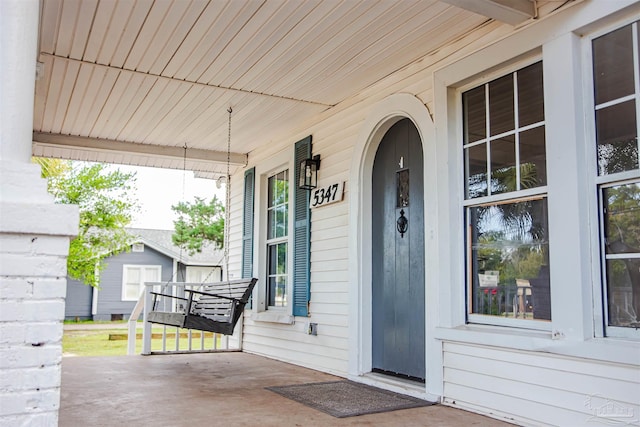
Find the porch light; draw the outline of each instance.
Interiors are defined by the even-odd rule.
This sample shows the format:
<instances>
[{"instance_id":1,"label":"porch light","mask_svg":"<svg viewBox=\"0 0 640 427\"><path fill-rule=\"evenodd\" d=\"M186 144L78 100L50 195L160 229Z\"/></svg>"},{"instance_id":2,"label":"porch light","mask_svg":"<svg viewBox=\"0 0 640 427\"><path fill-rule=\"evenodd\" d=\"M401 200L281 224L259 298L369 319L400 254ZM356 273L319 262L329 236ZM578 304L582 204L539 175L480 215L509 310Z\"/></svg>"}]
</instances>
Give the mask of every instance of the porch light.
<instances>
[{"instance_id":1,"label":"porch light","mask_svg":"<svg viewBox=\"0 0 640 427\"><path fill-rule=\"evenodd\" d=\"M299 188L302 189L311 190L317 188L317 172L320 167L320 155L316 155L311 158L303 160L300 164L300 169Z\"/></svg>"}]
</instances>

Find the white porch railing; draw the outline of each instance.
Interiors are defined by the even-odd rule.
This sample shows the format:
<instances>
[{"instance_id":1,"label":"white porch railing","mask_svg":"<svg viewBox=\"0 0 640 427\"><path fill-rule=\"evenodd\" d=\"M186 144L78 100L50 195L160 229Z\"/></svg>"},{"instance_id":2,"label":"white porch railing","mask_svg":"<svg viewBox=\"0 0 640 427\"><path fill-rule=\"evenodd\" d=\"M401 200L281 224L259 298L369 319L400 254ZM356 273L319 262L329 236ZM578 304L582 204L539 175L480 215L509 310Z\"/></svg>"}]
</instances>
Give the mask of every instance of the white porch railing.
<instances>
[{"instance_id":1,"label":"white porch railing","mask_svg":"<svg viewBox=\"0 0 640 427\"><path fill-rule=\"evenodd\" d=\"M149 312L154 309L164 311L174 311L182 309L179 299L158 296L156 300L156 307L152 307L154 300L151 291L183 298L185 289L200 290L205 285L201 283L168 282L170 283L145 283L145 288L134 308L129 318L128 331L128 355L137 355L136 346L139 337L137 331L141 313L143 317L142 328L142 355L158 354L228 351L241 351L240 340L235 337L241 336L242 320L237 324L234 336L227 336L220 334L149 323L147 320Z\"/></svg>"}]
</instances>

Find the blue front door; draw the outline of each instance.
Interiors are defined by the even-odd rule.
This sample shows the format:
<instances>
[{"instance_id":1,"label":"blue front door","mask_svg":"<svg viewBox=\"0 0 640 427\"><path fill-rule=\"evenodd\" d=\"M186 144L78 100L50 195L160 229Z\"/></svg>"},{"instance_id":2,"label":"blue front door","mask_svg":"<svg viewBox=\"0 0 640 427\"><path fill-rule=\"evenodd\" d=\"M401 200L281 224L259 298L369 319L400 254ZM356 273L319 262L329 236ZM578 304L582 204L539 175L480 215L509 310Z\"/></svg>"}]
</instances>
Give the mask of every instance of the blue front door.
<instances>
[{"instance_id":1,"label":"blue front door","mask_svg":"<svg viewBox=\"0 0 640 427\"><path fill-rule=\"evenodd\" d=\"M423 165L422 145L418 131L410 119L403 119L389 129L379 146L374 162L372 178L372 340L372 366L374 371L417 380L425 380L425 305Z\"/></svg>"}]
</instances>

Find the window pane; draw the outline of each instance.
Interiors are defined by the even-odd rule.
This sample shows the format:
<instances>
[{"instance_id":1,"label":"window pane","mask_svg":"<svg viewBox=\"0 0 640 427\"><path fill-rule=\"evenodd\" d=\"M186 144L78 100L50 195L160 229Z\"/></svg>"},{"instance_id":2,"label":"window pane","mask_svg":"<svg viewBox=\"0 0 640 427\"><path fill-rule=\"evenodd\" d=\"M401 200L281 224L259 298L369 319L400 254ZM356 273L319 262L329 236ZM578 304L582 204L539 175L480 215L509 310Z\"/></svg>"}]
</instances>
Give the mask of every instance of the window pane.
<instances>
[{"instance_id":1,"label":"window pane","mask_svg":"<svg viewBox=\"0 0 640 427\"><path fill-rule=\"evenodd\" d=\"M488 187L487 180L487 164L486 143L474 146L465 149L466 189L466 198L472 198L486 196Z\"/></svg>"},{"instance_id":2,"label":"window pane","mask_svg":"<svg viewBox=\"0 0 640 427\"><path fill-rule=\"evenodd\" d=\"M595 83L595 101L596 105L623 97L634 93L633 57L631 24L598 38L593 41L593 64Z\"/></svg>"},{"instance_id":3,"label":"window pane","mask_svg":"<svg viewBox=\"0 0 640 427\"><path fill-rule=\"evenodd\" d=\"M516 175L515 138L514 134L497 140L490 141L491 159L491 194L503 193L516 190Z\"/></svg>"},{"instance_id":4,"label":"window pane","mask_svg":"<svg viewBox=\"0 0 640 427\"><path fill-rule=\"evenodd\" d=\"M268 291L269 299L268 306L282 307L287 306L287 251L288 247L287 243L281 243L268 246Z\"/></svg>"},{"instance_id":5,"label":"window pane","mask_svg":"<svg viewBox=\"0 0 640 427\"><path fill-rule=\"evenodd\" d=\"M603 189L603 199L605 232L606 246L608 254L632 253L640 253L640 183L632 183Z\"/></svg>"},{"instance_id":6,"label":"window pane","mask_svg":"<svg viewBox=\"0 0 640 427\"><path fill-rule=\"evenodd\" d=\"M159 270L155 268L146 268L145 271L145 282L156 282L160 281L159 272Z\"/></svg>"},{"instance_id":7,"label":"window pane","mask_svg":"<svg viewBox=\"0 0 640 427\"><path fill-rule=\"evenodd\" d=\"M550 303L547 210L546 199L518 202L468 208L468 212L471 228L471 313L487 315L542 320L550 320L551 316Z\"/></svg>"},{"instance_id":8,"label":"window pane","mask_svg":"<svg viewBox=\"0 0 640 427\"><path fill-rule=\"evenodd\" d=\"M640 258L624 258L622 259L612 259L606 261L607 278L608 322L608 326L629 327L637 328L640 327L640 322L638 316L640 308L638 302L638 295L640 283Z\"/></svg>"},{"instance_id":9,"label":"window pane","mask_svg":"<svg viewBox=\"0 0 640 427\"><path fill-rule=\"evenodd\" d=\"M493 136L515 129L514 108L513 75L510 74L500 78L489 83L489 105L490 127L490 135Z\"/></svg>"},{"instance_id":10,"label":"window pane","mask_svg":"<svg viewBox=\"0 0 640 427\"><path fill-rule=\"evenodd\" d=\"M519 140L520 168L520 189L526 189L546 185L546 160L545 137L545 127L542 126L520 133Z\"/></svg>"},{"instance_id":11,"label":"window pane","mask_svg":"<svg viewBox=\"0 0 640 427\"><path fill-rule=\"evenodd\" d=\"M288 171L285 170L269 178L268 183L268 189L269 195L267 216L267 239L286 237L288 234L288 180Z\"/></svg>"},{"instance_id":12,"label":"window pane","mask_svg":"<svg viewBox=\"0 0 640 427\"><path fill-rule=\"evenodd\" d=\"M635 101L629 101L604 108L596 111L596 133L598 152L598 166L600 175L610 174L638 168L638 152Z\"/></svg>"},{"instance_id":13,"label":"window pane","mask_svg":"<svg viewBox=\"0 0 640 427\"><path fill-rule=\"evenodd\" d=\"M631 183L603 189L603 200L606 255L607 260L605 265L607 285L606 289L607 295L608 321L610 326L634 327L640 327L640 252L640 183Z\"/></svg>"},{"instance_id":14,"label":"window pane","mask_svg":"<svg viewBox=\"0 0 640 427\"><path fill-rule=\"evenodd\" d=\"M269 209L267 212L267 239L271 239L275 237L276 234L275 229L276 231L275 224L276 224L275 211L274 209Z\"/></svg>"},{"instance_id":15,"label":"window pane","mask_svg":"<svg viewBox=\"0 0 640 427\"><path fill-rule=\"evenodd\" d=\"M464 142L465 144L477 141L486 138L486 114L485 91L485 87L484 85L463 93L463 107L465 128L464 131Z\"/></svg>"},{"instance_id":16,"label":"window pane","mask_svg":"<svg viewBox=\"0 0 640 427\"><path fill-rule=\"evenodd\" d=\"M285 243L280 243L275 245L269 245L268 253L269 259L268 265L269 285L268 293L269 295L269 305L273 307L287 307L287 249L288 245Z\"/></svg>"},{"instance_id":17,"label":"window pane","mask_svg":"<svg viewBox=\"0 0 640 427\"><path fill-rule=\"evenodd\" d=\"M517 72L518 96L518 108L519 126L521 127L540 122L544 120L544 106L543 81L542 62L538 62Z\"/></svg>"}]
</instances>

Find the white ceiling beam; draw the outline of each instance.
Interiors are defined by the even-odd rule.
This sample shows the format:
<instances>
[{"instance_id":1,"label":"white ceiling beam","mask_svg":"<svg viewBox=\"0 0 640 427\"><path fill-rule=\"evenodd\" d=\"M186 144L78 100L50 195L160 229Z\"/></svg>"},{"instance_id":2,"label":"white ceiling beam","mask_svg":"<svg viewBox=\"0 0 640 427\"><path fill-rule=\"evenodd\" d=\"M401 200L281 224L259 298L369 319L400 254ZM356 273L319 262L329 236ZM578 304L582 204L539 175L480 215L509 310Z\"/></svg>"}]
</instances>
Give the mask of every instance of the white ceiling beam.
<instances>
[{"instance_id":1,"label":"white ceiling beam","mask_svg":"<svg viewBox=\"0 0 640 427\"><path fill-rule=\"evenodd\" d=\"M440 0L444 2L505 23L512 25L517 25L529 19L535 17L535 3L531 0Z\"/></svg>"},{"instance_id":2,"label":"white ceiling beam","mask_svg":"<svg viewBox=\"0 0 640 427\"><path fill-rule=\"evenodd\" d=\"M37 132L33 132L33 147L45 146L61 148L68 148L112 153L141 155L153 158L185 159L185 151L184 147L163 146L119 141L115 140ZM186 160L227 164L227 152L191 148L186 148ZM243 166L247 164L249 158L246 154L231 152L229 156L229 164L233 166Z\"/></svg>"}]
</instances>

